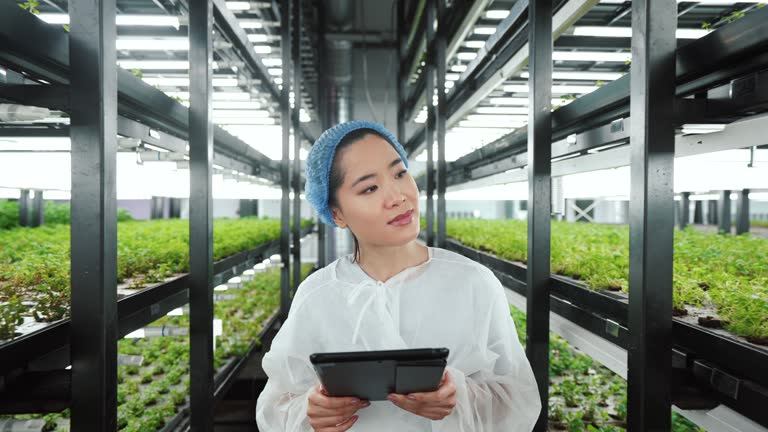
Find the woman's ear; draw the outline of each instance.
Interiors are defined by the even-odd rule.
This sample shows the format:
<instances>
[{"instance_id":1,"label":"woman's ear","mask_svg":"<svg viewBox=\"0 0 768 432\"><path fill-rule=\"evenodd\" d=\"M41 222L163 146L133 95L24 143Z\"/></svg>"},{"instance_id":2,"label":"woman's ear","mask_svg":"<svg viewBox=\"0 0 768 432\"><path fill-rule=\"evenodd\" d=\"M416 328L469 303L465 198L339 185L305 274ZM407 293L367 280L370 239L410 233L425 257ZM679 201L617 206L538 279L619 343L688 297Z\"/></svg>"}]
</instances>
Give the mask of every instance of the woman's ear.
<instances>
[{"instance_id":1,"label":"woman's ear","mask_svg":"<svg viewBox=\"0 0 768 432\"><path fill-rule=\"evenodd\" d=\"M343 216L338 208L332 208L333 219L335 224L341 229L345 229L346 227Z\"/></svg>"}]
</instances>

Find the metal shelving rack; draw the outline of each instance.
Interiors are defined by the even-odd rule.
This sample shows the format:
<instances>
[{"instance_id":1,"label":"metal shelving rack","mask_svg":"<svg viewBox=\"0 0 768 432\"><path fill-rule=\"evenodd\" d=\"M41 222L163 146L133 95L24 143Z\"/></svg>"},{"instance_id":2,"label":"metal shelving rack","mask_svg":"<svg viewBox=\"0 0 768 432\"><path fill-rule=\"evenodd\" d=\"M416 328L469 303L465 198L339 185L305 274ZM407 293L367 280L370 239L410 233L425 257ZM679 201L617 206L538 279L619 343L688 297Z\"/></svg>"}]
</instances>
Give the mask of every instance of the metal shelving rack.
<instances>
[{"instance_id":1,"label":"metal shelving rack","mask_svg":"<svg viewBox=\"0 0 768 432\"><path fill-rule=\"evenodd\" d=\"M427 194L427 228L422 237L428 244L456 251L491 268L508 289L510 299L527 313L527 353L539 383L543 409L535 431L547 429L548 365L548 333L551 328L628 379L628 431L670 430L670 406L675 403L687 416L717 430L764 430L768 425L765 409L768 404L768 349L672 318L672 235L675 223L671 177L673 157L749 146L766 126L766 117L753 116L768 109L767 77L768 10L758 10L695 41L679 45L675 38L678 13L675 1L635 1L621 5L613 23L632 11L632 72L552 112L551 102L553 33L556 37L594 5L595 1L517 1L461 75L451 92L445 96L445 46L466 34L467 21L454 18L477 16L471 2L456 1L446 8L440 0L414 1L408 11L400 1L398 116L398 135L412 158L427 148L427 173L416 181ZM631 165L630 250L630 296L593 291L577 281L550 274L551 177L624 165ZM509 262L445 238L445 187L476 187L524 180L529 181L528 266ZM530 77L528 124L452 162L445 163L445 125L452 125L492 91L510 71L521 69L527 57ZM697 134L675 138L675 125L699 122L729 122L744 118L728 136L717 139ZM427 103L427 124L406 130L419 105L437 91L437 106ZM556 46L590 47L584 37L566 35ZM728 414L714 421L703 412L724 407ZM604 43L628 49L627 39L615 38ZM425 63L414 83L409 85L424 52ZM435 216L432 195L437 189L438 209ZM437 31L427 26L437 16ZM437 141L437 156L431 151Z\"/></svg>"},{"instance_id":2,"label":"metal shelving rack","mask_svg":"<svg viewBox=\"0 0 768 432\"><path fill-rule=\"evenodd\" d=\"M300 96L292 109L288 99L289 90L301 89L303 80L299 66L294 77L289 73L292 62L300 66L300 23L282 26L284 73L282 90L274 83L242 28L223 0L190 0L189 7L190 109L116 65L116 0L94 1L69 0L70 30L43 22L9 1L0 5L0 64L37 83L0 84L0 98L22 104L45 107L70 113L70 125L53 128L1 128L0 134L32 136L72 136L72 317L0 346L0 374L3 385L23 386L27 391L22 399L15 393L14 406L0 402L6 412L53 411L71 407L71 430L86 431L117 430L117 340L182 305L190 303L191 403L173 423L199 431L212 431L215 402L221 398L248 357L260 348L253 343L248 356L231 364L214 377L213 358L213 285L262 257L280 251L282 263L293 263L294 274L300 274L300 239L315 228L300 228L301 166L297 157L291 173L288 156L288 132L294 127L296 156L300 147L313 140L311 131L299 120ZM190 156L190 273L118 300L116 288L117 258L115 164L117 134ZM212 181L213 163L282 185L281 240L213 262ZM228 40L253 80L268 96L278 101L282 111L283 161L276 163L212 122L212 82L213 30ZM264 333L285 318L292 292L300 282L300 277L289 287L290 265L285 264L281 274L281 310L271 320ZM291 0L281 1L282 23L292 23ZM293 231L289 231L288 195L293 189L295 198ZM294 10L301 14L301 3L294 0ZM63 369L72 364L71 372Z\"/></svg>"}]
</instances>

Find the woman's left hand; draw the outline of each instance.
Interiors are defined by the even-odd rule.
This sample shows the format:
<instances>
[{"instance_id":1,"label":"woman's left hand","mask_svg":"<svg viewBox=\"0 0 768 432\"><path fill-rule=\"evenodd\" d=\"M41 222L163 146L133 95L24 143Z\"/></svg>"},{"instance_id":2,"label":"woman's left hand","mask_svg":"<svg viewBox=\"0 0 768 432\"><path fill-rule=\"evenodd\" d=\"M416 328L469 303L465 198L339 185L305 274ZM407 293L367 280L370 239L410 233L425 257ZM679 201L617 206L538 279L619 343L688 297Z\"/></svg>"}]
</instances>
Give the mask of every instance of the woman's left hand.
<instances>
[{"instance_id":1,"label":"woman's left hand","mask_svg":"<svg viewBox=\"0 0 768 432\"><path fill-rule=\"evenodd\" d=\"M447 370L446 370L441 381L439 388L433 392L413 393L408 395L390 394L387 398L397 406L414 414L433 420L441 420L451 414L456 404L456 388Z\"/></svg>"}]
</instances>

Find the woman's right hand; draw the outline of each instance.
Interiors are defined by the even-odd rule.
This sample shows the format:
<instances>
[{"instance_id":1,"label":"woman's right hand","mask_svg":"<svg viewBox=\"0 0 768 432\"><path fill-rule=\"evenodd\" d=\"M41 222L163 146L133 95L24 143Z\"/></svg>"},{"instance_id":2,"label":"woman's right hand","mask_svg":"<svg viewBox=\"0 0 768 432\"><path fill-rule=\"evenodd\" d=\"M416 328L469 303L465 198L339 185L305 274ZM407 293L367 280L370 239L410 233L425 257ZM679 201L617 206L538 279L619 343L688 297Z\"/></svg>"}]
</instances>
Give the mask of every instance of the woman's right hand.
<instances>
[{"instance_id":1,"label":"woman's right hand","mask_svg":"<svg viewBox=\"0 0 768 432\"><path fill-rule=\"evenodd\" d=\"M311 425L315 432L341 432L346 431L354 425L359 416L354 415L357 411L370 405L370 402L351 397L330 397L319 383L311 392L308 399L307 415Z\"/></svg>"}]
</instances>

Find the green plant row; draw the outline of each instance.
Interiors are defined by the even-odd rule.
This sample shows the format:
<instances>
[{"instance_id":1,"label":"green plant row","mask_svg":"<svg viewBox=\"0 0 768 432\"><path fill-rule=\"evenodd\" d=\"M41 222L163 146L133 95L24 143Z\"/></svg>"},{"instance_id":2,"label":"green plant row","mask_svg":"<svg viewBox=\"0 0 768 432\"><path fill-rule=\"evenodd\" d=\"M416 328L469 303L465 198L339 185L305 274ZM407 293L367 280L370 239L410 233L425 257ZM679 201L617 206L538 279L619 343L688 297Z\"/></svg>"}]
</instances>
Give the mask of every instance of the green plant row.
<instances>
[{"instance_id":1,"label":"green plant row","mask_svg":"<svg viewBox=\"0 0 768 432\"><path fill-rule=\"evenodd\" d=\"M34 314L36 321L50 322L68 317L70 298L70 225L54 225L34 228L16 228L0 232L0 303L5 303L0 311L0 339L9 339L24 315ZM148 284L162 282L165 278L189 271L189 224L188 220L172 219L173 220L129 221L118 223L117 283L123 283L132 288L141 288ZM249 217L236 219L215 219L214 224L214 259L218 260L280 238L280 220ZM311 224L311 220L302 220L302 228ZM25 301L36 304L31 312Z\"/></svg>"},{"instance_id":2,"label":"green plant row","mask_svg":"<svg viewBox=\"0 0 768 432\"><path fill-rule=\"evenodd\" d=\"M685 314L686 306L711 307L723 319L725 328L756 343L768 343L768 249L768 240L747 234L736 236L724 236L698 232L690 228L674 233L674 250L673 305L678 314ZM629 226L569 223L553 221L551 229L551 272L580 280L593 290L605 289L628 292L629 266ZM525 263L527 259L527 221L510 220L449 219L447 223L447 235L470 247L491 252L501 258Z\"/></svg>"},{"instance_id":3,"label":"green plant row","mask_svg":"<svg viewBox=\"0 0 768 432\"><path fill-rule=\"evenodd\" d=\"M70 224L70 205L66 203L57 203L46 200L44 210L44 225L66 224ZM0 201L0 230L14 228L19 226L19 203L16 201ZM117 220L120 222L134 219L127 210L123 209L117 209Z\"/></svg>"},{"instance_id":4,"label":"green plant row","mask_svg":"<svg viewBox=\"0 0 768 432\"><path fill-rule=\"evenodd\" d=\"M170 337L123 339L118 342L118 353L128 355L143 356L142 366L118 366L118 429L122 432L156 432L172 420L188 401L190 377L189 372L189 337L185 336ZM214 316L223 320L223 335L216 338L214 369L219 370L227 361L244 357L252 343L258 343L263 324L279 309L280 295L280 269L271 269L266 272L257 274L253 280L243 283L242 288L224 291L233 298L215 302ZM69 431L68 410L58 414L14 416L18 419L41 418L46 422L45 431ZM189 329L189 315L166 316L154 322L151 326L165 325ZM302 269L302 280L311 272L313 264L303 264Z\"/></svg>"},{"instance_id":5,"label":"green plant row","mask_svg":"<svg viewBox=\"0 0 768 432\"><path fill-rule=\"evenodd\" d=\"M754 220L750 221L750 226L753 227L768 228L768 220Z\"/></svg>"},{"instance_id":6,"label":"green plant row","mask_svg":"<svg viewBox=\"0 0 768 432\"><path fill-rule=\"evenodd\" d=\"M550 373L549 414L550 430L566 430L574 432L589 431L622 431L626 429L627 421L627 388L625 380L591 358L572 347L563 339L554 333L550 333ZM683 417L673 412L671 430L675 432L702 432L704 431ZM526 314L511 306L510 311L515 323L521 343L525 344Z\"/></svg>"}]
</instances>

